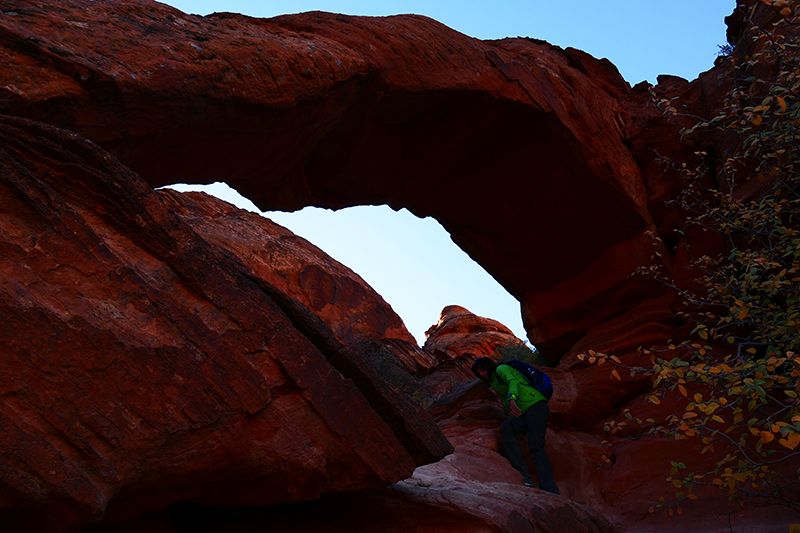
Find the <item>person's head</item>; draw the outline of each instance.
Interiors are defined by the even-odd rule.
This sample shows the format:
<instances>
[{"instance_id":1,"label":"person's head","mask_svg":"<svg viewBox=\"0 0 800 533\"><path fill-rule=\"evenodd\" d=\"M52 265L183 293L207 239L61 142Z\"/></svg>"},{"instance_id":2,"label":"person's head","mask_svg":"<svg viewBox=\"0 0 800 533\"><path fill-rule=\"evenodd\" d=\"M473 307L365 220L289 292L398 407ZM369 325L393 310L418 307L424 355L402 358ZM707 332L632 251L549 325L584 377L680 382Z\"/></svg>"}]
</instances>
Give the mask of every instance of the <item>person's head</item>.
<instances>
[{"instance_id":1,"label":"person's head","mask_svg":"<svg viewBox=\"0 0 800 533\"><path fill-rule=\"evenodd\" d=\"M472 368L473 373L479 378L486 382L488 382L492 375L496 370L496 363L491 358L485 357L480 357L473 363Z\"/></svg>"}]
</instances>

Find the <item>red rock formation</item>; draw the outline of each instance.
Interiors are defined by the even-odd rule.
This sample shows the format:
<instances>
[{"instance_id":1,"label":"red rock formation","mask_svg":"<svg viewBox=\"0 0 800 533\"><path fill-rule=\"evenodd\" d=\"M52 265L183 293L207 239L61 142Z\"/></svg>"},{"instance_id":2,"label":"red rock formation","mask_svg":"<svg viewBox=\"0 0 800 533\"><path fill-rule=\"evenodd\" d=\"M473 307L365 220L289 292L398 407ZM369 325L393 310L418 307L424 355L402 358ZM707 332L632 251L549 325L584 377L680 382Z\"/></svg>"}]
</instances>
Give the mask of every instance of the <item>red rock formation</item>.
<instances>
[{"instance_id":1,"label":"red rock formation","mask_svg":"<svg viewBox=\"0 0 800 533\"><path fill-rule=\"evenodd\" d=\"M372 340L394 339L415 344L414 338L407 330L401 319L383 299L353 271L333 259L311 243L269 220L254 213L239 209L225 202L201 193L180 193L162 188L159 192L174 212L203 238L234 253L256 276L267 281L278 290L305 305L329 326L342 342L352 344Z\"/></svg>"},{"instance_id":2,"label":"red rock formation","mask_svg":"<svg viewBox=\"0 0 800 533\"><path fill-rule=\"evenodd\" d=\"M500 455L480 446L463 445L443 461L417 469L411 478L383 489L326 495L315 501L278 507L256 508L228 508L180 504L172 506L166 513L153 514L128 523L125 533L145 533L159 527L158 531L194 531L235 533L262 530L266 527L276 533L316 532L343 533L354 531L369 533L381 533L387 531L418 531L428 533L446 533L455 531L504 533L522 531L536 533L540 532L615 533L619 530L609 521L590 509L576 502L521 485L521 478ZM95 528L86 533L120 533L119 528Z\"/></svg>"},{"instance_id":3,"label":"red rock formation","mask_svg":"<svg viewBox=\"0 0 800 533\"><path fill-rule=\"evenodd\" d=\"M454 385L474 379L471 367L477 357L492 357L500 346L523 343L508 328L496 320L476 316L463 307L452 305L444 308L441 313L438 322L426 331L426 341L422 349L437 356L439 363L425 379L426 386L435 398L450 391Z\"/></svg>"},{"instance_id":4,"label":"red rock formation","mask_svg":"<svg viewBox=\"0 0 800 533\"><path fill-rule=\"evenodd\" d=\"M545 533L566 531L580 533L615 533L619 531L613 524L588 508L560 497L516 484L497 482L479 482L462 478L464 469L456 470L439 463L436 469L415 472L414 477L385 489L327 495L313 502L268 508L246 508L176 505L167 512L140 518L139 523L133 523L126 533L143 533L155 530L167 532L200 530L210 533L242 533L267 530L276 533L348 533L354 531L369 533L382 533L388 531L417 531L427 533L447 533L455 531L471 533L495 533L518 532ZM468 449L457 452L462 460L483 464L488 459L475 450L471 458ZM97 528L86 533L116 533L115 528Z\"/></svg>"},{"instance_id":5,"label":"red rock formation","mask_svg":"<svg viewBox=\"0 0 800 533\"><path fill-rule=\"evenodd\" d=\"M683 323L676 314L674 291L632 273L652 260L653 244L678 283L688 282L687 255L681 251L680 216L666 204L684 184L660 162L662 157L682 158L698 147L683 145L678 131L693 119L665 117L653 104L647 86L629 87L609 62L526 38L481 42L457 33L429 19L415 16L372 18L312 13L261 20L229 13L197 18L148 0L98 1L87 11L82 3L37 0L10 3L0 24L0 45L5 67L0 74L0 112L30 117L74 130L102 144L154 186L179 181L205 183L224 180L265 209L297 209L308 204L334 208L367 203L384 203L439 220L457 243L520 300L528 336L553 363L581 342L592 342L597 328L624 342L616 351L625 351L630 345L660 342ZM687 116L712 115L726 91L719 79L724 64L692 83L666 76L654 91L665 98L678 97ZM756 20L768 23L771 10L753 0ZM742 34L742 14L731 17L732 37ZM724 140L707 139L708 150L723 153ZM636 336L626 335L635 323ZM718 246L711 237L706 248Z\"/></svg>"},{"instance_id":6,"label":"red rock formation","mask_svg":"<svg viewBox=\"0 0 800 533\"><path fill-rule=\"evenodd\" d=\"M687 119L666 117L653 106L648 86L628 87L609 62L527 39L478 42L421 16L368 18L315 13L261 20L230 14L196 18L147 0L95 1L6 1L0 21L0 111L65 127L101 144L151 184L226 181L263 208L337 207L380 202L438 218L456 242L520 300L528 335L558 367L552 404L555 441L570 452L553 459L577 483L569 493L603 509L618 508L629 524L654 489L657 463L678 447L643 440L619 455L614 475L592 474L598 429L626 404L644 412L641 379L617 381L574 357L589 346L637 361L637 346L666 341L683 328L672 289L631 274L658 252L677 285L692 281L682 243L680 215L667 205L684 184L658 161L694 152L677 135ZM198 218L196 231L102 152L46 128L9 121L4 177L21 175L2 195L6 246L3 342L10 347L1 414L10 420L0 438L11 460L0 494L8 507L45 509L19 515L84 523L98 517L107 504L117 517L161 506L178 497L202 501L228 501L192 481L203 476L238 502L260 489L257 503L311 497L323 491L374 485L406 475L412 462L442 455L445 446L416 422L402 396L387 393L359 356L335 338L319 317L343 326L342 315L320 297L337 294L325 272L315 268L284 289L308 302L318 315L269 281L270 271L238 245L230 252L208 242L218 230ZM429 352L397 347L407 368L418 375L436 361L435 381L467 380L466 362L449 363L442 354L484 349L496 340L473 342L460 332ZM693 82L665 76L653 90L665 98L677 97L687 114L710 116L726 89L718 83L723 64ZM481 445L492 452L492 409L478 402L443 426L460 447ZM438 485L426 493L388 496L389 508L421 513L446 492ZM283 408L300 413L299 436L321 454L309 458L291 446ZM404 337L389 315L377 318L371 326ZM731 34L741 36L745 28L742 8L731 19ZM518 520L514 510L516 497L501 495L494 501ZM768 22L768 7L749 0L758 21ZM340 327L340 338L369 334L368 329ZM488 529L519 525L477 516ZM706 139L710 149L723 154L727 139ZM701 237L705 250L720 249L716 235ZM698 519L708 510L696 507L686 512ZM107 176L125 175L124 186ZM58 356L78 353L77 363ZM361 438L372 443L362 455ZM476 418L475 432L463 425Z\"/></svg>"},{"instance_id":7,"label":"red rock formation","mask_svg":"<svg viewBox=\"0 0 800 533\"><path fill-rule=\"evenodd\" d=\"M268 504L313 498L324 492L382 486L408 476L415 466L441 458L451 449L428 415L382 382L359 354L338 342L330 330L303 305L278 290L229 251L205 239L176 215L176 193L158 194L108 154L74 134L25 120L2 117L0 123L0 191L2 238L0 320L0 406L1 428L0 509L5 530L67 531L100 519L117 520L179 500L238 504ZM203 206L196 197L183 205Z\"/></svg>"},{"instance_id":8,"label":"red rock formation","mask_svg":"<svg viewBox=\"0 0 800 533\"><path fill-rule=\"evenodd\" d=\"M79 3L37 0L14 4L13 12L0 21L0 45L8 67L0 75L0 111L31 117L71 129L102 144L154 186L175 182L227 182L264 209L297 209L308 204L334 208L367 203L384 203L439 220L457 243L523 303L525 327L542 352L556 362L590 328L633 309L641 301L663 293L662 289L628 275L650 258L651 242L643 233L653 225L647 185L640 169L655 160L652 152L631 153L631 117L658 116L658 111L631 91L610 63L527 39L482 42L457 33L427 18L415 16L371 18L312 13L261 20L230 14L196 18L150 1L94 2L90 11ZM661 129L660 146L678 146L677 128L667 123ZM657 320L672 323L672 312L666 308Z\"/></svg>"},{"instance_id":9,"label":"red rock formation","mask_svg":"<svg viewBox=\"0 0 800 533\"><path fill-rule=\"evenodd\" d=\"M681 521L669 520L665 513L648 514L647 510L663 496L672 496L672 485L665 481L672 461L685 462L693 471L709 471L730 451L722 446L701 454L696 440L672 440L638 435L637 426L628 418L659 419L682 410L687 400L676 390L665 397L657 407L643 393L651 390L650 378L646 376L632 377L623 374L621 381L612 376L610 365L597 366L570 356L556 368L546 370L554 385L554 394L551 400L547 448L562 495L599 512L627 531L654 531L670 533L685 529L687 523L704 531L724 531L728 529L728 520L737 527L763 527L777 530L796 518L793 510L783 507L732 512L727 493L713 487L700 487L697 492L698 499L681 503L683 515ZM442 462L417 470L440 469L458 477L488 482L512 479L518 484L521 479L499 459L503 452L498 426L509 416L481 381L473 380L459 385L432 405L429 410L457 452ZM465 460L458 452L466 452L492 466L489 470L476 469L468 459L460 469L454 466ZM621 357L622 365L641 366L647 356L634 352ZM446 337L456 347L469 340L470 334L464 330ZM625 431L612 438L603 428L608 423L628 426ZM799 464L786 464L782 471L790 477ZM677 350L662 355L667 357L686 356ZM605 463L604 456L610 456L613 467ZM483 472L484 478L474 472ZM435 373L428 379L436 379Z\"/></svg>"},{"instance_id":10,"label":"red rock formation","mask_svg":"<svg viewBox=\"0 0 800 533\"><path fill-rule=\"evenodd\" d=\"M438 322L426 331L426 341L423 348L433 353L440 353L447 354L450 358L472 351L475 355L488 357L492 355L499 346L513 342L520 342L508 328L496 320L477 316L461 306L451 305L446 307L441 311Z\"/></svg>"},{"instance_id":11,"label":"red rock formation","mask_svg":"<svg viewBox=\"0 0 800 533\"><path fill-rule=\"evenodd\" d=\"M693 531L728 531L730 525L778 531L793 520L794 513L788 508L758 509L730 513L726 492L710 487L698 488L699 499L682 503L682 519L670 519L665 513L649 514L647 510L662 496L670 495L671 485L665 481L671 460L685 461L694 468L709 468L726 454L727 450L719 449L701 456L695 448L696 443L647 437L627 441L621 438L612 439L613 448L601 442L608 436L601 428L564 429L557 426L575 413L558 412L566 403L581 406L589 412L578 419L587 424L591 416L595 425L612 421L616 424L631 422L623 414L607 414L605 409L594 409L592 404L603 395L595 395L595 387L608 394L612 389L603 384L603 378L596 382L571 379L572 373L552 369L547 371L553 377L555 392L551 405L551 426L547 433L547 450L553 464L561 495L601 513L624 531L653 531L669 533L685 530L690 523ZM428 472L450 479L453 484L476 482L497 484L508 483L519 485L521 478L502 457L502 444L498 427L508 416L482 382L474 380L460 385L432 405L430 411L456 450L454 454L435 464L418 469L408 483L418 478L425 479ZM654 405L643 396L628 405L633 416L642 418L663 416L663 412L675 412L682 397L677 393L664 399L660 408ZM612 454L613 468L604 465L604 455Z\"/></svg>"}]
</instances>

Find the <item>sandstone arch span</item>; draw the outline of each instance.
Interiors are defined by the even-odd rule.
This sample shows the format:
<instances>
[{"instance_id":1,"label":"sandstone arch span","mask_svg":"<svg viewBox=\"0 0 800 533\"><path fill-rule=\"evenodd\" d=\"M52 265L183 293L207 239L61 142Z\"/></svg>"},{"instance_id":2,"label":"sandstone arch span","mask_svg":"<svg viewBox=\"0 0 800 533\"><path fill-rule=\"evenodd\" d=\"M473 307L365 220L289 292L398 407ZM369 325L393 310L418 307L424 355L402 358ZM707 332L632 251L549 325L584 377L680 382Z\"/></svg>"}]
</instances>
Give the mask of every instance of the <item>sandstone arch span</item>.
<instances>
[{"instance_id":1,"label":"sandstone arch span","mask_svg":"<svg viewBox=\"0 0 800 533\"><path fill-rule=\"evenodd\" d=\"M594 329L649 302L645 340L661 337L674 326L669 293L630 275L651 257L651 242L644 233L665 221L661 198L675 186L658 182L664 171L654 165L653 141L666 148L677 144L676 128L660 119L641 90L632 90L609 62L526 38L479 42L420 15L374 18L311 13L262 20L229 13L197 18L153 2L98 3L78 21L42 15L58 3L42 0L3 21L2 44L12 66L1 76L0 109L69 128L99 143L155 186L178 182L203 183L223 180L265 210L295 210L307 205L334 208L364 204L386 204L438 219L459 245L521 302L526 331L542 352L555 361ZM636 320L627 317L617 322L627 329Z\"/></svg>"}]
</instances>

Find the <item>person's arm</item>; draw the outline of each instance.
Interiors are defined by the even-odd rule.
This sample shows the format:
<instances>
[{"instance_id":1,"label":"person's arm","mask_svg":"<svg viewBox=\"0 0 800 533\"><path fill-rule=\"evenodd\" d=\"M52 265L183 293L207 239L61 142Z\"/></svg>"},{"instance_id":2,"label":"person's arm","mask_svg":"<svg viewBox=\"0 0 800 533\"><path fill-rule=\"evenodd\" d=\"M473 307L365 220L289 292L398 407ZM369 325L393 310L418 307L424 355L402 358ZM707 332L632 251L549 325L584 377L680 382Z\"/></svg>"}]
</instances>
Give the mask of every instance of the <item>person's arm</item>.
<instances>
[{"instance_id":1,"label":"person's arm","mask_svg":"<svg viewBox=\"0 0 800 533\"><path fill-rule=\"evenodd\" d=\"M515 402L519 396L520 386L519 373L504 364L498 367L496 372L499 378L503 380L507 384L508 388L507 403L512 416L521 416L521 411Z\"/></svg>"},{"instance_id":2,"label":"person's arm","mask_svg":"<svg viewBox=\"0 0 800 533\"><path fill-rule=\"evenodd\" d=\"M512 415L512 416L516 417L521 416L521 411L517 405L515 399L509 399L509 409Z\"/></svg>"}]
</instances>

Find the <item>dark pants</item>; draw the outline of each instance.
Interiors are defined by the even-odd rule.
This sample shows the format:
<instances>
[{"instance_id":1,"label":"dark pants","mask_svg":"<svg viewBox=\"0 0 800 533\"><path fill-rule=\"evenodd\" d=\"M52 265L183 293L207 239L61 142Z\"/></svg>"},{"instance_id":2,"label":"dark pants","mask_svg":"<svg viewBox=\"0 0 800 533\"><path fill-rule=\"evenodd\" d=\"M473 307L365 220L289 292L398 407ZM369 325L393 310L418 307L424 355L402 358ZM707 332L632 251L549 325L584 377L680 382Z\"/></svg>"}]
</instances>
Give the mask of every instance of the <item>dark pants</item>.
<instances>
[{"instance_id":1,"label":"dark pants","mask_svg":"<svg viewBox=\"0 0 800 533\"><path fill-rule=\"evenodd\" d=\"M540 401L533 405L519 417L511 417L501 424L500 429L506 457L514 468L522 474L525 481L530 482L530 471L524 458L522 449L516 435L527 433L528 447L532 462L536 471L538 485L540 489L557 494L559 494L559 490L554 480L554 472L548 456L545 450L545 441L546 425L549 414L548 401Z\"/></svg>"}]
</instances>

